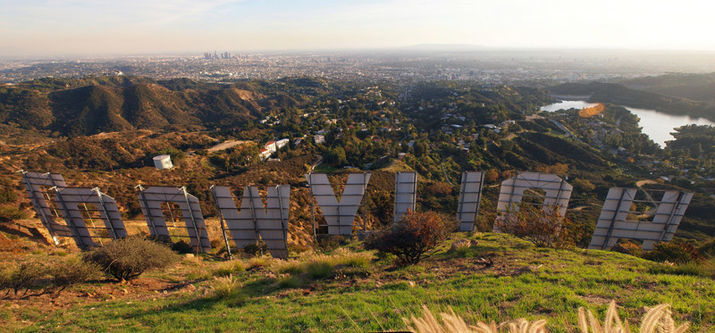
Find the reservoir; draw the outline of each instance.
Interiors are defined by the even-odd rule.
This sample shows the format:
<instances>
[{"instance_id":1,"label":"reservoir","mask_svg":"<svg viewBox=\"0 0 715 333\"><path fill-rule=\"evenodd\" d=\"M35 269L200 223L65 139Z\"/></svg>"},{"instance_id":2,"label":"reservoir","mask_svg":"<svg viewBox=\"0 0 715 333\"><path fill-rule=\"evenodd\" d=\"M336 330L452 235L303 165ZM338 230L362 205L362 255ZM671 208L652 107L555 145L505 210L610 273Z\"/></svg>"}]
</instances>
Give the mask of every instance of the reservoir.
<instances>
[{"instance_id":1,"label":"reservoir","mask_svg":"<svg viewBox=\"0 0 715 333\"><path fill-rule=\"evenodd\" d=\"M704 118L694 118L682 115L672 115L648 109L642 109L625 106L622 106L632 113L638 116L640 120L639 124L645 134L662 147L666 146L664 142L675 138L669 133L675 128L689 124L706 125L715 126L715 123ZM540 108L540 110L545 111L552 112L560 110L567 110L572 108L579 109L592 106L596 104L580 100L565 100L560 102L547 105Z\"/></svg>"}]
</instances>

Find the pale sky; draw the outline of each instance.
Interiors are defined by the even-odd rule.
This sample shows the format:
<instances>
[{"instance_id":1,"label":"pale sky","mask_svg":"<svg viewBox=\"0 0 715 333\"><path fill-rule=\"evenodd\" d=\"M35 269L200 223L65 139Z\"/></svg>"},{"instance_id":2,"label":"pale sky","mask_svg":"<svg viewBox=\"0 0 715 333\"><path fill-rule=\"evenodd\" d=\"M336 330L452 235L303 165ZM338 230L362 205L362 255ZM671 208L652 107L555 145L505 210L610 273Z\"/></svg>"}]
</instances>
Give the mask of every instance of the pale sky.
<instances>
[{"instance_id":1,"label":"pale sky","mask_svg":"<svg viewBox=\"0 0 715 333\"><path fill-rule=\"evenodd\" d=\"M686 50L715 50L715 0L697 0L464 0L337 0L333 1L297 0L0 0L0 56L106 55L193 52L212 50L227 51L387 48L426 44L467 44L494 47L523 48L584 48Z\"/></svg>"}]
</instances>

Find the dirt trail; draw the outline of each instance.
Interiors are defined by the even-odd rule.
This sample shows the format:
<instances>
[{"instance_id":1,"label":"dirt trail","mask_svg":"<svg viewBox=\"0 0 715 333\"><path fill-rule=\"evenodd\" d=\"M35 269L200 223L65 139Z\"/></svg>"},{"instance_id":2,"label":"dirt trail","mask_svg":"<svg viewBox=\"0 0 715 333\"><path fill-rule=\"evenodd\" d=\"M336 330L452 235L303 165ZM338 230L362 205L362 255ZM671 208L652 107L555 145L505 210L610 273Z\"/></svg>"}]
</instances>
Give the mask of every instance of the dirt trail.
<instances>
[{"instance_id":1,"label":"dirt trail","mask_svg":"<svg viewBox=\"0 0 715 333\"><path fill-rule=\"evenodd\" d=\"M214 152L228 149L238 145L241 145L246 144L251 142L253 141L235 140L227 140L208 149L207 151L210 152Z\"/></svg>"}]
</instances>

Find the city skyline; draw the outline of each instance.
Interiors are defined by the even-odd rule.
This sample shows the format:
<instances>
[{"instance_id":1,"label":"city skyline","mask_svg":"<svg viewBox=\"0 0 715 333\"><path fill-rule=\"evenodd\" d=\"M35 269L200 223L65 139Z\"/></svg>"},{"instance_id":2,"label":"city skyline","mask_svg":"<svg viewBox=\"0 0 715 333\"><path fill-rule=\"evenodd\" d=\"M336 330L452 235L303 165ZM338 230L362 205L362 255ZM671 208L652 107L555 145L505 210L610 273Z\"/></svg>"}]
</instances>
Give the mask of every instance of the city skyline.
<instances>
[{"instance_id":1,"label":"city skyline","mask_svg":"<svg viewBox=\"0 0 715 333\"><path fill-rule=\"evenodd\" d=\"M715 40L706 36L715 29L715 23L707 17L715 10L715 4L691 0L676 2L638 0L626 2L609 0L597 2L552 0L539 3L521 0L492 2L455 0L443 1L420 0L362 1L344 0L325 4L318 1L294 1L212 0L199 2L187 1L130 0L119 3L83 0L53 0L16 2L0 0L0 57L17 57L80 55L116 55L162 53L181 53L211 50L245 51L276 50L369 49L396 48L427 44L468 45L498 48L548 48L678 50L715 50Z\"/></svg>"}]
</instances>

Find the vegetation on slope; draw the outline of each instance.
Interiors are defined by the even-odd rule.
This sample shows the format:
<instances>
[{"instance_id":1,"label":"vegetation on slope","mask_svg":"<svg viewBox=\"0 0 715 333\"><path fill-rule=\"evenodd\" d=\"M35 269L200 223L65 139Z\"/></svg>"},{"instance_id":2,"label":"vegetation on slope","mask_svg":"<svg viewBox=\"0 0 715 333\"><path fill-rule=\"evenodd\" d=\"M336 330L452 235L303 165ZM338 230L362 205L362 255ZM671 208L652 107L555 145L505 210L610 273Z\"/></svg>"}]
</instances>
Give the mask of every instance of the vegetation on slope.
<instances>
[{"instance_id":1,"label":"vegetation on slope","mask_svg":"<svg viewBox=\"0 0 715 333\"><path fill-rule=\"evenodd\" d=\"M665 265L618 253L595 250L540 248L506 234L483 233L474 235L456 234L431 252L417 265L397 268L392 265L392 258L376 258L367 266L358 243L321 257L310 254L298 255L293 265L266 258L243 259L229 265L211 258L187 258L173 269L151 272L131 283L111 288L93 282L69 288L65 293L72 301L64 300L55 305L43 299L20 301L21 308L1 307L0 314L9 329L40 330L193 330L200 329L246 331L367 331L403 329L402 318L419 312L424 304L436 313L449 306L468 322L491 321L501 322L515 318L547 319L547 328L555 332L565 332L567 327L577 327L578 316L575 309L583 305L601 317L612 298L618 305L618 315L636 321L647 308L663 303L671 303L677 322L690 321L695 331L712 329L715 321L715 283L712 277L700 277L687 272L662 272ZM452 243L465 238L476 241L476 245L450 250ZM487 266L482 258L489 258L493 264ZM638 322L630 321L631 328Z\"/></svg>"}]
</instances>

